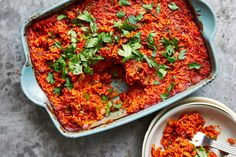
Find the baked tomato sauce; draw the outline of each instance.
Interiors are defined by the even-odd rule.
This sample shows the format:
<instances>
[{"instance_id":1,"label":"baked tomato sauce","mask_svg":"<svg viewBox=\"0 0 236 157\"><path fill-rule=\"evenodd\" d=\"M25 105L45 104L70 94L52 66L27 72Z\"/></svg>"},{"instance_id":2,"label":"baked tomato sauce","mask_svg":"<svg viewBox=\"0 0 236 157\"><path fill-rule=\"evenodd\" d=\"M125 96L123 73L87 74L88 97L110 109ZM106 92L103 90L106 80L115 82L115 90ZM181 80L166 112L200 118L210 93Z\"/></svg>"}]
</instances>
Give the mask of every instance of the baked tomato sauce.
<instances>
[{"instance_id":1,"label":"baked tomato sauce","mask_svg":"<svg viewBox=\"0 0 236 157\"><path fill-rule=\"evenodd\" d=\"M199 29L191 12L190 7L185 0L101 0L97 1L93 0L84 0L76 3L59 12L41 20L35 22L27 29L27 36L31 59L37 80L39 84L48 97L53 107L55 114L62 125L66 130L75 131L82 129L89 129L91 125L107 116L112 112L120 109L124 110L129 114L140 111L145 108L163 101L197 83L209 76L210 72L209 56ZM124 92L118 91L110 85L113 79L126 82L128 90ZM112 98L119 96L119 101Z\"/></svg>"}]
</instances>

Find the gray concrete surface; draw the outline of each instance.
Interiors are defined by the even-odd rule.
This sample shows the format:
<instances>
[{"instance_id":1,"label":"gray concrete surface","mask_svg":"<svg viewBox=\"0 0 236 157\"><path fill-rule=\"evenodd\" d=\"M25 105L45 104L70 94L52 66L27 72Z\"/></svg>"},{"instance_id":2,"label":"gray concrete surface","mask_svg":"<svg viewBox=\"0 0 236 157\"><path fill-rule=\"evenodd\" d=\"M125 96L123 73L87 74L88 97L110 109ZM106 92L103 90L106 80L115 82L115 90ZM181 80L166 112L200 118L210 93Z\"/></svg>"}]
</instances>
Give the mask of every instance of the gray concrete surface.
<instances>
[{"instance_id":1,"label":"gray concrete surface","mask_svg":"<svg viewBox=\"0 0 236 157\"><path fill-rule=\"evenodd\" d=\"M149 124L155 114L146 117L115 129L87 137L76 139L67 139L60 135L50 120L45 110L37 106L28 100L21 91L19 77L20 79L20 71L25 61L22 47L20 41L20 27L23 21L29 17L34 13L47 8L61 0L0 0L0 157L72 157L76 156L81 157L139 157L141 154L141 148L144 135ZM215 81L194 94L208 97L216 99L224 103L236 112L236 31L236 0L218 0L210 1L208 0L217 13L219 28L215 41L218 53L219 69L219 75Z\"/></svg>"}]
</instances>

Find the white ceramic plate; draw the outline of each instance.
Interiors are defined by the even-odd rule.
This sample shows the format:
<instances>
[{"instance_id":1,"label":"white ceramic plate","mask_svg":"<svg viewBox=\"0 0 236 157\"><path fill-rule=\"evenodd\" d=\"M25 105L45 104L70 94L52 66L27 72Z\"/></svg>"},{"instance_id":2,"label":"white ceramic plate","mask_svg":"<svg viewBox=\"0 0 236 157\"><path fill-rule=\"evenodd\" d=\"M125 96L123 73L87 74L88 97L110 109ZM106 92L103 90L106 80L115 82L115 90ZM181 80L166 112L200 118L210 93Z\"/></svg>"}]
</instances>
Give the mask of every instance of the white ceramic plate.
<instances>
[{"instance_id":1,"label":"white ceramic plate","mask_svg":"<svg viewBox=\"0 0 236 157\"><path fill-rule=\"evenodd\" d=\"M222 104L217 104L217 100L216 103L210 103L211 98L207 101L203 102L204 98L200 97L194 97L181 102L176 104L175 105L171 107L166 109L158 114L154 119L150 125L145 137L143 145L143 151L142 156L145 157L150 157L151 155L151 147L154 143L157 147L161 146L160 141L162 137L162 133L166 124L166 122L170 119L178 119L178 117L181 113L186 112L196 111L200 113L206 121L206 125L220 125L219 129L221 132L218 138L219 141L227 144L229 143L225 141L230 137L236 138L236 124L235 113L224 105ZM212 150L216 152L218 156L223 156L216 150ZM191 102L191 100L199 100L191 103L185 103L187 102Z\"/></svg>"}]
</instances>

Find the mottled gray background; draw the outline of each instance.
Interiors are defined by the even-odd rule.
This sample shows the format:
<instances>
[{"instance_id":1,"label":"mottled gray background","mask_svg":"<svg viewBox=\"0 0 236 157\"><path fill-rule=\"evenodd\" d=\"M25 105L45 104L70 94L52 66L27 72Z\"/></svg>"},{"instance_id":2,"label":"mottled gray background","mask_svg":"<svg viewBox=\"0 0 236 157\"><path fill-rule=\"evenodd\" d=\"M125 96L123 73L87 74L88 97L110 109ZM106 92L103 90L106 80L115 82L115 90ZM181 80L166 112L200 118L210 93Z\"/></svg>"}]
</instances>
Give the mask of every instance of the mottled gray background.
<instances>
[{"instance_id":1,"label":"mottled gray background","mask_svg":"<svg viewBox=\"0 0 236 157\"><path fill-rule=\"evenodd\" d=\"M28 100L21 91L20 84L20 72L25 60L21 43L20 42L20 27L23 21L38 11L45 9L59 2L61 0L0 0L0 157L39 157L43 156L48 157L70 157L74 156L85 157L104 157L139 157L141 153L141 148L144 135L149 124L155 114L146 117L115 129L87 137L76 139L67 139L60 135L52 123L44 109L37 106ZM193 95L199 95L214 98L226 104L236 112L236 50L236 0L216 0L212 1L208 0L215 10L217 15L219 26L218 32L215 41L218 53L219 69L219 75L216 80Z\"/></svg>"}]
</instances>

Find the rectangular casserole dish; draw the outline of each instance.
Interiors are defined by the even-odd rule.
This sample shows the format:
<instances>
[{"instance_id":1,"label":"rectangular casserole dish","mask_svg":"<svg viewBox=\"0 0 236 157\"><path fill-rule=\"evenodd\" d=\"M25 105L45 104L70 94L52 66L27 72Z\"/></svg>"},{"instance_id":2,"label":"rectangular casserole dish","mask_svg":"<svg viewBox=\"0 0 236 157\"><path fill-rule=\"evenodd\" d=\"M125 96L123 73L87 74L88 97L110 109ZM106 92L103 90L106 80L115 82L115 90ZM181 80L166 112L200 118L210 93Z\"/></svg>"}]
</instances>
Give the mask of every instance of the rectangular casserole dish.
<instances>
[{"instance_id":1,"label":"rectangular casserole dish","mask_svg":"<svg viewBox=\"0 0 236 157\"><path fill-rule=\"evenodd\" d=\"M41 19L64 8L73 3L74 2L70 0L66 0L44 11L33 16L28 20L24 23L21 32L21 38L26 58L26 62L22 70L21 83L22 89L26 96L32 101L36 104L45 108L54 124L61 134L67 137L74 138L85 136L103 131L122 125L140 118L150 114L163 108L189 95L211 82L217 75L217 65L215 55L215 51L214 47L213 40L215 36L217 27L216 21L216 17L213 11L209 5L205 1L201 0L189 0L189 2L195 11L201 13L201 15L196 16L207 48L209 55L211 66L211 73L208 78L203 80L197 84L190 87L186 90L170 98L163 102L154 105L150 107L133 114L127 116L123 110L114 113L109 117L105 118L94 125L92 129L88 130L84 130L77 132L69 132L64 129L59 122L54 114L54 112L46 96L39 86L37 82L35 77L34 72L30 58L29 50L26 37L26 31L28 27L30 27L33 22L38 19ZM107 122L112 120L111 124Z\"/></svg>"}]
</instances>

